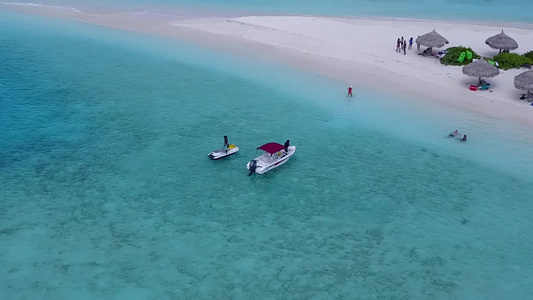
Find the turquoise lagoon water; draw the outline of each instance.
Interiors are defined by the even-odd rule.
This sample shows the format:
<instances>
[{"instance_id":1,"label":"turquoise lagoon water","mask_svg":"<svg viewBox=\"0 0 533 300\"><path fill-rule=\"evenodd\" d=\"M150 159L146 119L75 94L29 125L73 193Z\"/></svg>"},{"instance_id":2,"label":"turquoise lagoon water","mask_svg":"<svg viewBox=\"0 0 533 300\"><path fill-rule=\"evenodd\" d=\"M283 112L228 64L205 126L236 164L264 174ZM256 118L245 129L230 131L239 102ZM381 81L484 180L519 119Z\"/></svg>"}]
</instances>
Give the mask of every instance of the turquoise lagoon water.
<instances>
[{"instance_id":1,"label":"turquoise lagoon water","mask_svg":"<svg viewBox=\"0 0 533 300\"><path fill-rule=\"evenodd\" d=\"M502 122L409 99L358 89L353 99L345 98L345 85L269 64L254 63L213 53L186 44L84 25L0 12L1 67L0 72L0 278L0 290L4 299L527 299L533 294L532 219L533 180L530 172L533 162L531 132ZM288 139L297 147L297 153L285 166L264 175L247 176L246 162L256 155L255 148L263 143ZM243 150L226 160L210 161L206 153L221 146L223 134ZM465 129L471 138L464 144L444 137L452 129Z\"/></svg>"},{"instance_id":2,"label":"turquoise lagoon water","mask_svg":"<svg viewBox=\"0 0 533 300\"><path fill-rule=\"evenodd\" d=\"M532 23L530 11L533 7L533 3L529 0L294 0L290 1L280 0L265 1L261 0L125 0L106 1L102 0L75 0L5 1L0 2L21 5L50 5L64 7L77 8L83 11L105 8L120 11L135 10L166 13L179 15L193 13L183 8L201 8L205 15L207 10L217 14L238 12L248 14L252 12L256 14L303 14L369 17L413 18L420 19L457 20L500 22L511 22Z\"/></svg>"}]
</instances>

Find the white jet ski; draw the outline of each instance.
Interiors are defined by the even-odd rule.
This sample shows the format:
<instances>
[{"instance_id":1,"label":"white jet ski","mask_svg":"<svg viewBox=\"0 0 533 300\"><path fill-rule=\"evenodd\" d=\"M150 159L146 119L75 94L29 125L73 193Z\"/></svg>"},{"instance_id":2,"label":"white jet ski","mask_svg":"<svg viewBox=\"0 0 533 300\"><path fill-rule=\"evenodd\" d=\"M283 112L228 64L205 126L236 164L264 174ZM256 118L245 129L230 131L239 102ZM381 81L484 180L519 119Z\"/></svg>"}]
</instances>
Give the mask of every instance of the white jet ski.
<instances>
[{"instance_id":1,"label":"white jet ski","mask_svg":"<svg viewBox=\"0 0 533 300\"><path fill-rule=\"evenodd\" d=\"M238 152L240 148L233 144L229 144L226 151L226 149L213 150L215 151L209 153L208 156L211 160L217 160L234 154Z\"/></svg>"}]
</instances>

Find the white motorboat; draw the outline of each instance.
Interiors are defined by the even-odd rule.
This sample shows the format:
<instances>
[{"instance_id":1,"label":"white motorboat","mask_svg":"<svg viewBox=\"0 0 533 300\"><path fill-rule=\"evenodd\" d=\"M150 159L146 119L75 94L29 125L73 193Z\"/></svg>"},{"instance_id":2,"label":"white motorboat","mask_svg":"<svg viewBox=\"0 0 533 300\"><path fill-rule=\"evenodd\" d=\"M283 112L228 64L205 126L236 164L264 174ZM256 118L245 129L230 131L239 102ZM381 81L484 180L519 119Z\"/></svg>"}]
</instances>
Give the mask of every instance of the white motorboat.
<instances>
[{"instance_id":1,"label":"white motorboat","mask_svg":"<svg viewBox=\"0 0 533 300\"><path fill-rule=\"evenodd\" d=\"M250 170L249 176L254 173L262 174L282 165L282 164L286 163L295 152L296 148L295 146L288 146L289 141L286 142L287 147L283 145L276 143L268 143L257 148L259 150L263 150L265 153L262 155L257 157L249 162L246 166L248 170ZM286 147L288 151L285 151Z\"/></svg>"},{"instance_id":2,"label":"white motorboat","mask_svg":"<svg viewBox=\"0 0 533 300\"><path fill-rule=\"evenodd\" d=\"M209 153L208 156L211 160L217 160L234 154L238 152L240 148L233 144L229 144L231 145L228 145L227 149L223 149L215 150L214 151Z\"/></svg>"}]
</instances>

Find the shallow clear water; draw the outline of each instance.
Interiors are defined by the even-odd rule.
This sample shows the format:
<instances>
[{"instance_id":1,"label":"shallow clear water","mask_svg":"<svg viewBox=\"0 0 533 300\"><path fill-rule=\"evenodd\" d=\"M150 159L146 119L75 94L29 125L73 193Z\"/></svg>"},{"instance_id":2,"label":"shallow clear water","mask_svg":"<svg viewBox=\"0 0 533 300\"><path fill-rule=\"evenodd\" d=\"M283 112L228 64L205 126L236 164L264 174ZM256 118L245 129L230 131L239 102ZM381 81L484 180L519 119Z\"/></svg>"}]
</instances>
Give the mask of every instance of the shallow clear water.
<instances>
[{"instance_id":1,"label":"shallow clear water","mask_svg":"<svg viewBox=\"0 0 533 300\"><path fill-rule=\"evenodd\" d=\"M533 206L531 135L528 131L479 116L359 89L353 99L344 98L344 86L271 65L242 61L180 43L77 24L1 13L0 124L0 219L0 289L7 299L288 299L526 299L533 293L531 245ZM255 148L263 143L288 139L297 147L297 153L287 164L265 175L247 177L246 162L256 155ZM242 149L239 153L222 161L209 161L206 153L221 146L223 134ZM467 130L472 139L464 144L444 137L455 128Z\"/></svg>"}]
</instances>

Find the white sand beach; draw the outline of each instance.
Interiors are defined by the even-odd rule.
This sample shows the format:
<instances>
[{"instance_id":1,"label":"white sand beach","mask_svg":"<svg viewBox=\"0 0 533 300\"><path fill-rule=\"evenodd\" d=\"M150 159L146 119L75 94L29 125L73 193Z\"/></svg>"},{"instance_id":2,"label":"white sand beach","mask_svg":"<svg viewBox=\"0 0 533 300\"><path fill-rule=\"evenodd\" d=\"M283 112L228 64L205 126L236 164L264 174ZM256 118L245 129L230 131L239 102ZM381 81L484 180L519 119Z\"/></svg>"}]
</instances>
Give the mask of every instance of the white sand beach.
<instances>
[{"instance_id":1,"label":"white sand beach","mask_svg":"<svg viewBox=\"0 0 533 300\"><path fill-rule=\"evenodd\" d=\"M533 31L528 24L474 24L421 20L338 18L311 16L198 17L139 13L97 13L87 14L78 10L49 7L8 5L3 4L0 8L52 17L76 20L113 28L147 33L185 39L223 51L235 52L240 55L251 55L263 59L271 59L344 82L346 86L353 85L355 90L360 86L383 90L387 90L429 101L436 101L449 106L533 126L533 107L518 97L525 92L514 88L513 77L528 69L501 70L500 75L486 80L491 83L491 89L484 91L470 91L468 87L479 79L462 74L462 67L441 65L437 58L418 55L425 47L417 52L416 45L404 55L395 51L397 38L402 37L407 39L428 33L434 29L449 41L449 45L433 51L435 53L447 47L458 46L470 47L481 56L493 56L499 52L484 44L487 38L503 31L518 42L519 47L515 52L520 54L533 50ZM339 95L344 95L345 91L339 91Z\"/></svg>"},{"instance_id":2,"label":"white sand beach","mask_svg":"<svg viewBox=\"0 0 533 300\"><path fill-rule=\"evenodd\" d=\"M513 77L528 69L513 69L506 71L501 70L501 74L488 80L493 87L487 91L470 91L469 86L476 83L478 79L462 74L462 67L441 65L437 58L417 55L426 47L417 52L415 44L412 50L408 50L406 55L395 52L397 38L402 37L406 39L427 33L434 29L451 42L448 46L470 46L482 56L493 56L499 52L484 44L487 38L500 32L502 28L495 26L424 21L326 18L322 17L275 16L271 17L261 16L230 19L189 20L173 23L177 26L196 29L233 39L249 41L276 48L278 56L291 57L290 61L302 68L332 77L348 84L361 85L378 89L386 89L410 94L429 101L438 101L449 105L499 117L521 121L533 126L533 108L519 98L523 92L514 88ZM505 32L517 40L523 53L533 49L533 31L525 29L505 27Z\"/></svg>"}]
</instances>

